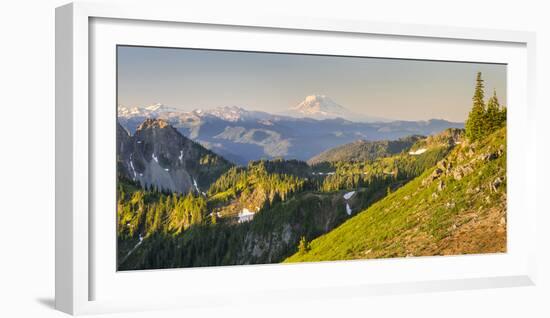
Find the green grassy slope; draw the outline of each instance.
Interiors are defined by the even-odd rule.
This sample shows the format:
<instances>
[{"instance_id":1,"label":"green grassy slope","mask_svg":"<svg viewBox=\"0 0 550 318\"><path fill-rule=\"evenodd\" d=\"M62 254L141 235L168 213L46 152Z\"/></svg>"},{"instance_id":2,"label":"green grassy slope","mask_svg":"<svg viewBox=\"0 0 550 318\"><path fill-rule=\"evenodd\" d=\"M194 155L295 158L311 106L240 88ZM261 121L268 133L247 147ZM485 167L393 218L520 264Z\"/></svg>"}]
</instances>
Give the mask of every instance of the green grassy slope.
<instances>
[{"instance_id":1,"label":"green grassy slope","mask_svg":"<svg viewBox=\"0 0 550 318\"><path fill-rule=\"evenodd\" d=\"M472 144L464 142L456 146L454 150L434 168L430 169L415 179L358 214L327 234L321 236L309 243L307 248L286 259L285 262L319 261L431 255L441 255L474 253L505 252L506 245L506 130L503 128L480 141Z\"/></svg>"}]
</instances>

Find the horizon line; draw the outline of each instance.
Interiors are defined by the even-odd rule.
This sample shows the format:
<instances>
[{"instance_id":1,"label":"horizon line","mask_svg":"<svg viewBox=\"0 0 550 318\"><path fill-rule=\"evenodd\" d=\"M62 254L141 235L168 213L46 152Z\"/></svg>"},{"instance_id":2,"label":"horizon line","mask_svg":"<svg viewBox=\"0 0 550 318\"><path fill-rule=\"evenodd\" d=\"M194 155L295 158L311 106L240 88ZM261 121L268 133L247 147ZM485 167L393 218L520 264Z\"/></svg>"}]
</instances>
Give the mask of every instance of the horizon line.
<instances>
[{"instance_id":1,"label":"horizon line","mask_svg":"<svg viewBox=\"0 0 550 318\"><path fill-rule=\"evenodd\" d=\"M383 118L383 120L361 121L356 121L348 119L343 117L325 118L321 119L312 117L304 116L294 116L282 113L274 113L268 112L261 110L250 110L240 106L217 106L217 107L205 109L206 108L196 108L192 110L184 110L177 108L177 110L183 113L191 113L197 111L204 111L213 110L218 108L231 107L235 107L241 109L245 111L256 112L267 114L273 116L284 117L294 119L306 119L318 121L331 120L336 120L338 119L354 123L364 123L371 124L380 123L403 122L418 122L441 121L445 121L450 123L461 124L465 124L466 120L462 121L455 121L443 118L433 117L426 119L418 119L414 120L410 119ZM149 116L143 116L147 119L155 119L166 120L163 118ZM124 116L119 116L118 112L119 106L130 108L126 106L121 105L117 105L117 121L120 117L124 118ZM131 108L144 108L147 106L131 106ZM166 106L165 104L156 103L148 106L159 105ZM177 107L168 106L168 107L175 108Z\"/></svg>"}]
</instances>

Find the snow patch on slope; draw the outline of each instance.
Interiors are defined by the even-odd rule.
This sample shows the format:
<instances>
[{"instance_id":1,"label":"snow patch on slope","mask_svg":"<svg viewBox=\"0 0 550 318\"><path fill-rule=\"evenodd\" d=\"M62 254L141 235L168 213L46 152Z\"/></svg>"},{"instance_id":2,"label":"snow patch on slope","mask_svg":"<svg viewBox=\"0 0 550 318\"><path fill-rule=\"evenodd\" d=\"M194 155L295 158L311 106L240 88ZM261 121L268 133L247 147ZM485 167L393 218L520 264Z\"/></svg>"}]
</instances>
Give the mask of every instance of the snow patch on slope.
<instances>
[{"instance_id":1,"label":"snow patch on slope","mask_svg":"<svg viewBox=\"0 0 550 318\"><path fill-rule=\"evenodd\" d=\"M425 148L420 148L415 151L411 151L410 150L409 155L419 155L424 153L428 150Z\"/></svg>"},{"instance_id":2,"label":"snow patch on slope","mask_svg":"<svg viewBox=\"0 0 550 318\"><path fill-rule=\"evenodd\" d=\"M350 203L346 203L346 211L348 215L351 215L352 214L352 210L349 204Z\"/></svg>"},{"instance_id":3,"label":"snow patch on slope","mask_svg":"<svg viewBox=\"0 0 550 318\"><path fill-rule=\"evenodd\" d=\"M345 196L343 196L345 200L349 200L355 193L355 191L350 191L352 192L349 192L345 194L343 195Z\"/></svg>"},{"instance_id":4,"label":"snow patch on slope","mask_svg":"<svg viewBox=\"0 0 550 318\"><path fill-rule=\"evenodd\" d=\"M252 220L254 216L254 212L251 211L246 208L243 208L241 212L239 212L238 217L239 218L238 223L242 223L251 221Z\"/></svg>"}]
</instances>

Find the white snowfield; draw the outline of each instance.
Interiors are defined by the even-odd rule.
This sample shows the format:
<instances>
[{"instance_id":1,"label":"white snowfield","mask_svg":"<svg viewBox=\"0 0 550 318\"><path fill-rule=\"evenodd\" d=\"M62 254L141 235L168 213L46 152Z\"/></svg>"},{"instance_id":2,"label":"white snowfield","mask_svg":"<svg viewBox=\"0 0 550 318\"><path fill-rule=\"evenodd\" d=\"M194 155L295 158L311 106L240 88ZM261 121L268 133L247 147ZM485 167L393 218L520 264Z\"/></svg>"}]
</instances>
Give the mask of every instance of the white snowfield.
<instances>
[{"instance_id":1,"label":"white snowfield","mask_svg":"<svg viewBox=\"0 0 550 318\"><path fill-rule=\"evenodd\" d=\"M133 179L135 182L135 180L137 176L133 163L132 159L131 161L130 159L130 166L132 170L133 174Z\"/></svg>"},{"instance_id":2,"label":"white snowfield","mask_svg":"<svg viewBox=\"0 0 550 318\"><path fill-rule=\"evenodd\" d=\"M152 157L152 159L156 160L154 161L158 163L158 158L153 152Z\"/></svg>"},{"instance_id":3,"label":"white snowfield","mask_svg":"<svg viewBox=\"0 0 550 318\"><path fill-rule=\"evenodd\" d=\"M321 172L312 172L312 175L335 175L335 172L325 172L327 173Z\"/></svg>"},{"instance_id":4,"label":"white snowfield","mask_svg":"<svg viewBox=\"0 0 550 318\"><path fill-rule=\"evenodd\" d=\"M357 191L352 191L344 194L343 197L346 201L352 198L356 192ZM348 202L346 202L346 211L348 215L350 215L352 214L352 210Z\"/></svg>"},{"instance_id":5,"label":"white snowfield","mask_svg":"<svg viewBox=\"0 0 550 318\"><path fill-rule=\"evenodd\" d=\"M198 186L197 182L195 178L193 178L193 184L197 192L199 193L201 192Z\"/></svg>"},{"instance_id":6,"label":"white snowfield","mask_svg":"<svg viewBox=\"0 0 550 318\"><path fill-rule=\"evenodd\" d=\"M180 150L180 154L178 158L181 162L183 158L183 150Z\"/></svg>"},{"instance_id":7,"label":"white snowfield","mask_svg":"<svg viewBox=\"0 0 550 318\"><path fill-rule=\"evenodd\" d=\"M346 211L348 215L351 215L352 214L352 210L349 204L350 203L346 203Z\"/></svg>"},{"instance_id":8,"label":"white snowfield","mask_svg":"<svg viewBox=\"0 0 550 318\"><path fill-rule=\"evenodd\" d=\"M132 254L142 243L143 242L143 238L141 234L139 234L139 242L127 253L126 258Z\"/></svg>"},{"instance_id":9,"label":"white snowfield","mask_svg":"<svg viewBox=\"0 0 550 318\"><path fill-rule=\"evenodd\" d=\"M418 155L422 154L428 150L425 148L420 148L415 151L411 151L410 150L409 155Z\"/></svg>"},{"instance_id":10,"label":"white snowfield","mask_svg":"<svg viewBox=\"0 0 550 318\"><path fill-rule=\"evenodd\" d=\"M238 214L238 219L239 217L238 223L242 223L251 221L252 220L254 216L254 212L251 211L246 208L242 208L244 209Z\"/></svg>"},{"instance_id":11,"label":"white snowfield","mask_svg":"<svg viewBox=\"0 0 550 318\"><path fill-rule=\"evenodd\" d=\"M343 196L345 200L349 200L355 193L355 191L350 191L352 192L349 192L345 194L343 195L345 196Z\"/></svg>"}]
</instances>

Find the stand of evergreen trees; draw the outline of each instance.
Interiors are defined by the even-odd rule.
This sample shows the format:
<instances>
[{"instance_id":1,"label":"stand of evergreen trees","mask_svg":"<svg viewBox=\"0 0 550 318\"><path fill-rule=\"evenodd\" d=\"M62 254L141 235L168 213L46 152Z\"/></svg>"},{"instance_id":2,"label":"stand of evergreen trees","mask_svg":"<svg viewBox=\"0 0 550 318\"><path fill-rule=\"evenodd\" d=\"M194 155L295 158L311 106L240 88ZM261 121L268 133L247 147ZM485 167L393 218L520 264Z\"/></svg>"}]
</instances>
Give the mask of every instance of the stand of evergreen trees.
<instances>
[{"instance_id":1,"label":"stand of evergreen trees","mask_svg":"<svg viewBox=\"0 0 550 318\"><path fill-rule=\"evenodd\" d=\"M117 196L117 231L119 238L131 238L135 237L139 234L145 237L159 231L159 232L178 234L193 225L205 223L206 210L206 200L203 196L190 192L185 195L174 193L167 193L153 189L147 190L142 189L137 183L119 176Z\"/></svg>"},{"instance_id":2,"label":"stand of evergreen trees","mask_svg":"<svg viewBox=\"0 0 550 318\"><path fill-rule=\"evenodd\" d=\"M373 161L357 162L342 162L330 163L335 170L334 174L329 175L322 179L319 185L318 191L328 192L348 189L365 188L384 188L394 182L401 181L407 181L416 177L445 157L452 148L452 145L442 145L432 148L420 155L414 156L408 155L406 152L386 158L379 158Z\"/></svg>"},{"instance_id":3,"label":"stand of evergreen trees","mask_svg":"<svg viewBox=\"0 0 550 318\"><path fill-rule=\"evenodd\" d=\"M290 196L303 190L306 180L292 173L299 161L289 161L287 170L284 169L284 161L271 162L263 161L250 162L247 167L234 167L218 178L210 187L208 194L214 204L227 202L238 197L247 197L256 191L264 192L261 197L267 198L270 204L277 199L285 200ZM266 202L255 202L256 206L261 207ZM307 168L307 164L301 161L301 164Z\"/></svg>"},{"instance_id":4,"label":"stand of evergreen trees","mask_svg":"<svg viewBox=\"0 0 550 318\"><path fill-rule=\"evenodd\" d=\"M134 261L127 259L131 254L133 259L143 252L142 239L150 247L147 263L148 268L178 266L233 264L240 261L234 257L250 257L242 255L242 245L252 225L259 236L271 236L275 223L279 229L289 222L296 232L292 240L278 251L281 258L296 252L301 235L308 240L324 233L320 228L325 228L326 221L316 221L314 216L324 209L335 215L329 218L334 226L341 223L348 217L345 211L341 190L360 190L356 196L354 209L363 209L386 194L386 189L398 187L405 182L421 174L447 154L451 147L445 143L438 147L433 147L421 155L411 156L404 152L395 156L362 162L339 162L309 167L305 162L280 160L251 162L247 167L233 167L212 184L206 196L191 191L186 194L170 193L153 188L143 189L139 184L119 175L117 198L117 225L119 260L129 266ZM230 218L217 220L216 207L232 204L236 200L261 208L252 222L239 224ZM334 173L313 174L313 169L325 169ZM171 256L178 255L178 261L170 260ZM218 234L231 241L219 240ZM181 252L182 245L191 250ZM258 257L257 262L270 260ZM283 204L290 201L292 205Z\"/></svg>"},{"instance_id":5,"label":"stand of evergreen trees","mask_svg":"<svg viewBox=\"0 0 550 318\"><path fill-rule=\"evenodd\" d=\"M478 71L477 75L472 107L465 125L466 131L466 137L471 141L476 141L494 132L506 124L506 107L500 105L499 101L496 94L496 89L493 94L485 104L485 92L484 81L482 78L482 73Z\"/></svg>"}]
</instances>

